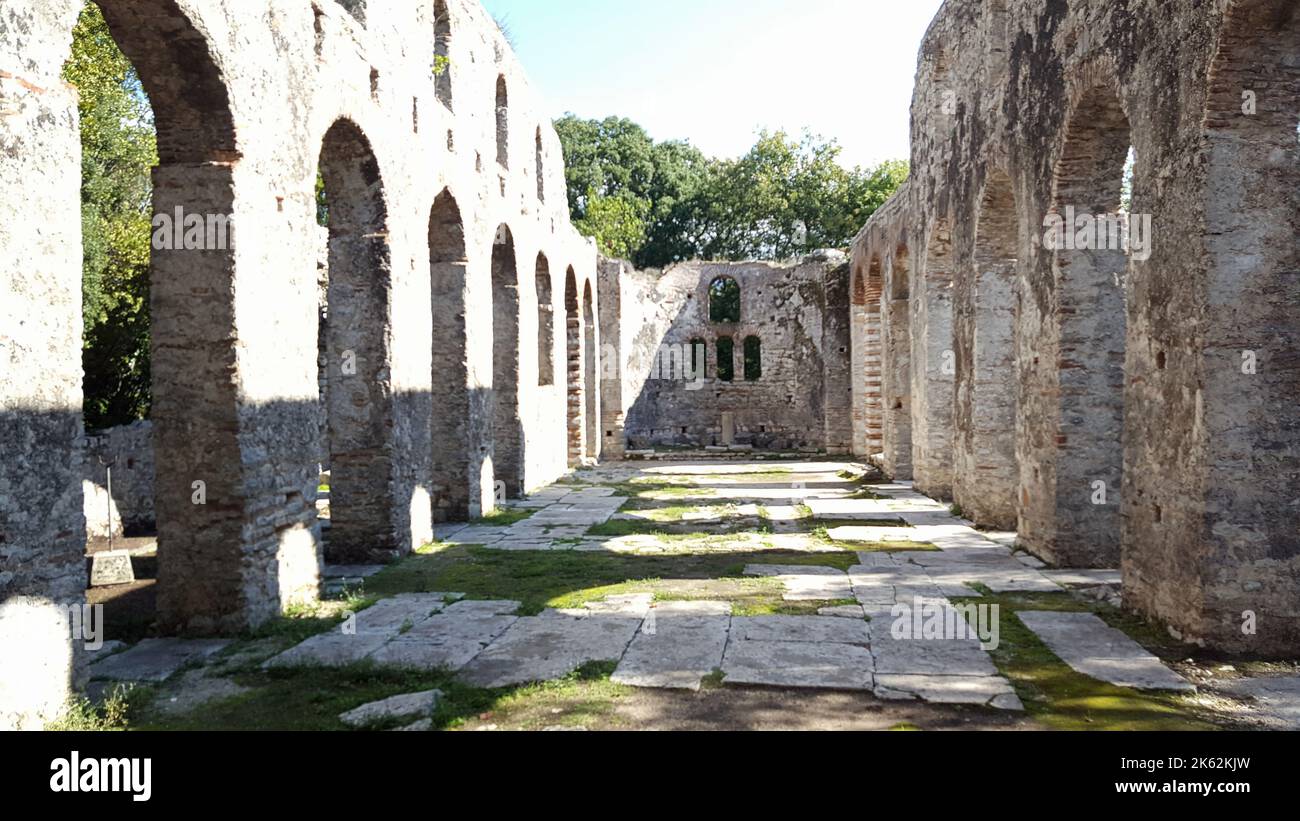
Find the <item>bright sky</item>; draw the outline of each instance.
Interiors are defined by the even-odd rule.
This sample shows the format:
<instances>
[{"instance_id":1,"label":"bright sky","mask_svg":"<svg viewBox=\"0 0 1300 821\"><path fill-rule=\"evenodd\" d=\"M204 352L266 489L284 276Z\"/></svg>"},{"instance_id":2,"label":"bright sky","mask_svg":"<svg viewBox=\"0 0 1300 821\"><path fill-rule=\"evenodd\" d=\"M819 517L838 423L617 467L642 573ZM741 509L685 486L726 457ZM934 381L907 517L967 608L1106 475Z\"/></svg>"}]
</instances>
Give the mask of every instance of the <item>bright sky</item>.
<instances>
[{"instance_id":1,"label":"bright sky","mask_svg":"<svg viewBox=\"0 0 1300 821\"><path fill-rule=\"evenodd\" d=\"M640 123L656 140L688 139L707 154L734 158L748 150L760 128L783 129L797 136L803 129L840 140L844 165L872 165L884 159L907 159L911 98L920 40L943 0L547 0L483 0L489 11L505 20L533 85L544 95L555 117L569 111L589 119L618 114Z\"/></svg>"}]
</instances>

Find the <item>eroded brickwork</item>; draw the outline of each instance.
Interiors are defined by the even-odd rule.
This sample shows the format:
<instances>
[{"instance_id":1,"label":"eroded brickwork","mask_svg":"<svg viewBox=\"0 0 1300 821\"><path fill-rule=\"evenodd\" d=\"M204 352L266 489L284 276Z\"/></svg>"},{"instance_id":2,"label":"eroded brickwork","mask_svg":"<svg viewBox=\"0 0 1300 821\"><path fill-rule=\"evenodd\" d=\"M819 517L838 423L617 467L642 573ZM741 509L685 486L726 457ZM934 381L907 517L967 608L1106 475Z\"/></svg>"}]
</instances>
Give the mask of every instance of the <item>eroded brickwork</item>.
<instances>
[{"instance_id":1,"label":"eroded brickwork","mask_svg":"<svg viewBox=\"0 0 1300 821\"><path fill-rule=\"evenodd\" d=\"M560 144L503 36L479 3L463 0L344 4L329 0L226 4L185 0L103 0L100 5L119 44L138 69L156 115L161 164L154 172L155 212L226 217L233 226L230 243L153 253L153 371L160 626L165 630L215 634L254 626L318 592L322 542L314 502L323 455L334 472L331 548L349 557L403 554L430 539L434 518L461 518L490 510L498 480L517 491L551 482L567 469L568 402L563 380L540 380L534 259L545 253L553 272L571 270L596 315L594 246L568 225ZM6 369L0 397L0 655L0 726L37 723L53 714L83 673L65 609L84 601L81 382L80 154L74 90L60 82L81 0L9 0L0 9L0 131L0 272L0 349ZM324 272L313 185L322 171L331 215ZM495 327L514 322L508 350L494 352ZM328 318L321 357L320 287L327 281ZM554 283L552 312L562 317L561 283ZM552 362L563 362L563 334L556 334Z\"/></svg>"},{"instance_id":2,"label":"eroded brickwork","mask_svg":"<svg viewBox=\"0 0 1300 821\"><path fill-rule=\"evenodd\" d=\"M1300 649L1300 552L1290 511L1300 491L1300 438L1294 423L1300 364L1289 350L1300 327L1295 290L1300 187L1296 136L1300 82L1300 24L1294 0L1143 0L1131 3L948 0L925 36L913 102L912 180L863 228L853 256L864 276L910 259L910 312L880 309L886 340L911 332L910 360L887 343L882 372L911 371L911 430L884 427L884 453L910 449L917 486L953 499L982 526L1017 527L1021 544L1056 565L1123 566L1126 604L1188 639L1236 652L1293 653ZM856 419L855 442L870 437L869 414ZM1127 245L1113 236L1120 226L1129 229ZM1053 216L1069 228L1053 233Z\"/></svg>"},{"instance_id":3,"label":"eroded brickwork","mask_svg":"<svg viewBox=\"0 0 1300 821\"><path fill-rule=\"evenodd\" d=\"M605 363L619 362L619 372L607 372L603 383L617 386L607 393L603 415L606 439L622 438L627 449L680 448L752 448L760 450L847 453L850 448L847 315L832 300L842 306L848 294L848 269L841 255L824 255L788 265L761 263L683 263L664 271L639 272L616 260L601 263L602 301L619 300L617 319L607 314ZM711 286L728 279L738 287L738 316L719 321L711 312Z\"/></svg>"}]
</instances>

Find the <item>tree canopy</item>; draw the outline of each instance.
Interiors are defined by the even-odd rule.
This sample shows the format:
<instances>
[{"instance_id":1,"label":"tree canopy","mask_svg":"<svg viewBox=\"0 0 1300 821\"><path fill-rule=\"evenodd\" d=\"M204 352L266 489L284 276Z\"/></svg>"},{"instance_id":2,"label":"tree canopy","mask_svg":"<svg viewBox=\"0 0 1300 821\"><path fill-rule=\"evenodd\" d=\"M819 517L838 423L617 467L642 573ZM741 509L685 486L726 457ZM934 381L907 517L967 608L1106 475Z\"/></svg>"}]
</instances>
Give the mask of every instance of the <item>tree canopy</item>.
<instances>
[{"instance_id":1,"label":"tree canopy","mask_svg":"<svg viewBox=\"0 0 1300 821\"><path fill-rule=\"evenodd\" d=\"M152 189L151 170L158 162L153 113L135 70L116 45L97 6L87 2L75 27L71 56L64 68L64 79L77 88L82 152L83 314L85 323L83 356L86 426L94 430L147 417L150 404L149 332L149 279Z\"/></svg>"},{"instance_id":2,"label":"tree canopy","mask_svg":"<svg viewBox=\"0 0 1300 821\"><path fill-rule=\"evenodd\" d=\"M628 258L641 267L659 267L691 258L727 260L788 258L824 248L846 247L870 216L906 179L909 167L905 161L889 161L869 170L842 167L838 142L805 134L797 141L784 132L762 132L752 150L736 160L708 158L690 144L682 141L655 142L642 127L627 119L584 120L568 114L555 123L565 153L567 185L572 218L578 230L595 238L603 254Z\"/></svg>"}]
</instances>

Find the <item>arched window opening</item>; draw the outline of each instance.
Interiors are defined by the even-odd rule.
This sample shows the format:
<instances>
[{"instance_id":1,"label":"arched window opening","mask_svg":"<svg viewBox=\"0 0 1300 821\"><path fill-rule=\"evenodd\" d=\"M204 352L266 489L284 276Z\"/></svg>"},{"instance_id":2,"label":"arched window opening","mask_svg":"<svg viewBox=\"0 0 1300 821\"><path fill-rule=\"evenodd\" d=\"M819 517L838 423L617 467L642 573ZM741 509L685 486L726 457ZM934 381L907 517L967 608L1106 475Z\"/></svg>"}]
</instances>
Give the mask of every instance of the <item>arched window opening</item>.
<instances>
[{"instance_id":1,"label":"arched window opening","mask_svg":"<svg viewBox=\"0 0 1300 821\"><path fill-rule=\"evenodd\" d=\"M544 387L555 385L554 348L554 313L552 284L548 261L544 255L539 254L536 267L536 284L538 320L538 385Z\"/></svg>"},{"instance_id":2,"label":"arched window opening","mask_svg":"<svg viewBox=\"0 0 1300 821\"><path fill-rule=\"evenodd\" d=\"M507 84L504 76L500 76L497 81L496 90L495 112L496 120L496 141L497 163L504 168L509 168L509 109Z\"/></svg>"},{"instance_id":3,"label":"arched window opening","mask_svg":"<svg viewBox=\"0 0 1300 821\"><path fill-rule=\"evenodd\" d=\"M539 126L536 132L536 147L535 167L538 200L542 203L546 202L545 166L544 145L542 129Z\"/></svg>"},{"instance_id":4,"label":"arched window opening","mask_svg":"<svg viewBox=\"0 0 1300 821\"><path fill-rule=\"evenodd\" d=\"M741 291L737 281L730 277L718 277L712 281L709 287L709 304L710 322L717 324L732 324L740 322L741 310Z\"/></svg>"},{"instance_id":5,"label":"arched window opening","mask_svg":"<svg viewBox=\"0 0 1300 821\"><path fill-rule=\"evenodd\" d=\"M756 336L748 336L744 342L744 380L750 382L758 381L762 376L762 357L761 353L762 347L760 338Z\"/></svg>"},{"instance_id":6,"label":"arched window opening","mask_svg":"<svg viewBox=\"0 0 1300 821\"><path fill-rule=\"evenodd\" d=\"M735 377L734 358L734 341L732 337L719 337L716 343L717 362L716 366L717 378L723 382L733 382Z\"/></svg>"},{"instance_id":7,"label":"arched window opening","mask_svg":"<svg viewBox=\"0 0 1300 821\"><path fill-rule=\"evenodd\" d=\"M435 50L433 68L435 79L435 97L451 111L453 107L452 65L450 56L451 36L451 22L446 0L437 0L435 4L435 34L434 38Z\"/></svg>"}]
</instances>

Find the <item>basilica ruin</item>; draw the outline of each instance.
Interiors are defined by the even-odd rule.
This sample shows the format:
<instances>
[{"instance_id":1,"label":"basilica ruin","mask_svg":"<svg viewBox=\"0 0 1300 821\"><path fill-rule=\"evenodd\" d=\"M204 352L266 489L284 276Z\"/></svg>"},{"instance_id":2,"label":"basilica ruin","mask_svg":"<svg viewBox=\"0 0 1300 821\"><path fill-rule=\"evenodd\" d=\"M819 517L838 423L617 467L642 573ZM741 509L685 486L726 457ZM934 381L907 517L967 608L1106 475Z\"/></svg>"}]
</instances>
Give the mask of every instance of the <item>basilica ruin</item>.
<instances>
[{"instance_id":1,"label":"basilica ruin","mask_svg":"<svg viewBox=\"0 0 1300 821\"><path fill-rule=\"evenodd\" d=\"M1294 419L1300 380L1296 343L1300 261L1300 14L1296 0L1085 0L947 0L922 43L913 105L911 179L865 226L851 248L779 264L691 262L649 273L604 258L569 222L562 150L547 114L498 26L475 0L274 0L255 9L200 0L97 0L120 47L136 67L155 112L160 163L153 173L155 214L225 218L230 236L202 231L152 255L152 414L149 424L88 439L83 423L78 93L60 79L82 0L7 0L0 9L0 443L0 728L40 726L86 683L87 663L72 622L86 598L88 511L105 497L93 461L113 451L119 519L157 526L157 626L162 635L236 635L320 595L323 566L395 560L432 541L437 523L473 520L587 465L653 455L850 456L947 504L981 529L1016 532L1018 545L1055 568L1121 568L1124 606L1199 646L1254 657L1300 656L1300 437ZM328 532L316 515L322 466L330 473ZM319 172L329 206L328 228L319 227L314 186Z\"/></svg>"}]
</instances>

